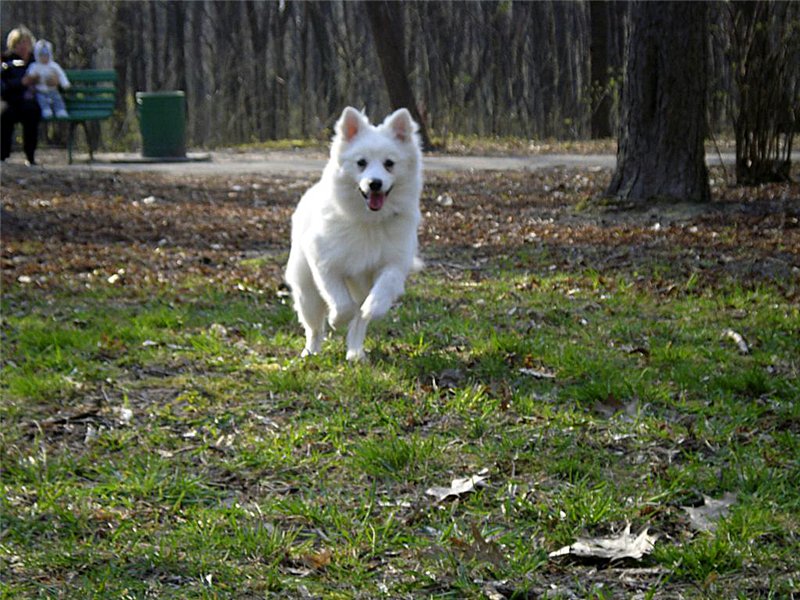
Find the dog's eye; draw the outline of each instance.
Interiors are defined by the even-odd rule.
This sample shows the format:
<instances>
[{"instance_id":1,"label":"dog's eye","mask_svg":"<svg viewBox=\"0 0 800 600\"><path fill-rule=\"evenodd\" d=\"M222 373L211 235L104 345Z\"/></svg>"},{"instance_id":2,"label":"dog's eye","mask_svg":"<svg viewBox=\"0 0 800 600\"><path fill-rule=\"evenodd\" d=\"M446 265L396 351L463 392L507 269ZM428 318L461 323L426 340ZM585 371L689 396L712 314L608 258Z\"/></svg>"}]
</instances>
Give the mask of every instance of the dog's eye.
<instances>
[{"instance_id":1,"label":"dog's eye","mask_svg":"<svg viewBox=\"0 0 800 600\"><path fill-rule=\"evenodd\" d=\"M361 158L356 163L359 168L363 170L367 165L368 163L366 159L362 158Z\"/></svg>"},{"instance_id":2,"label":"dog's eye","mask_svg":"<svg viewBox=\"0 0 800 600\"><path fill-rule=\"evenodd\" d=\"M395 164L393 160L389 159L388 159L384 161L384 166L386 170L391 170Z\"/></svg>"}]
</instances>

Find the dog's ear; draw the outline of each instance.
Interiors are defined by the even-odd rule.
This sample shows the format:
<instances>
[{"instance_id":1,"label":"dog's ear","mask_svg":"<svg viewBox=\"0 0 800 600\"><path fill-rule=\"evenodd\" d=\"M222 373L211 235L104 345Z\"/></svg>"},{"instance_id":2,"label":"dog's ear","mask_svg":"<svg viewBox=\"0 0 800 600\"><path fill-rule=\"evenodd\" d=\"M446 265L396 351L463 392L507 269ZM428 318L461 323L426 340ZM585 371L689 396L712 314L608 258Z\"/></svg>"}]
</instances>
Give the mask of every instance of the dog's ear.
<instances>
[{"instance_id":1,"label":"dog's ear","mask_svg":"<svg viewBox=\"0 0 800 600\"><path fill-rule=\"evenodd\" d=\"M405 108L400 108L386 118L384 123L390 130L396 139L402 142L407 142L412 141L413 137L417 130L417 125L413 120L409 111Z\"/></svg>"},{"instance_id":2,"label":"dog's ear","mask_svg":"<svg viewBox=\"0 0 800 600\"><path fill-rule=\"evenodd\" d=\"M366 122L362 113L352 107L347 106L343 112L336 125L336 133L341 139L348 142L355 138L364 126Z\"/></svg>"}]
</instances>

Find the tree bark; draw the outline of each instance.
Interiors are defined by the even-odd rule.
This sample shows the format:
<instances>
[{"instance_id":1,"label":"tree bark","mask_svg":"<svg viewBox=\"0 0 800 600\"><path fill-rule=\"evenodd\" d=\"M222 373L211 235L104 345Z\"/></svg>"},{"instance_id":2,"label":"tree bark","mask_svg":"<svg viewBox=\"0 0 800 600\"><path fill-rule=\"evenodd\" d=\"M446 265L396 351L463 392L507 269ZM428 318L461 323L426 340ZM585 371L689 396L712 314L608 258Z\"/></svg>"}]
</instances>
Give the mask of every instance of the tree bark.
<instances>
[{"instance_id":1,"label":"tree bark","mask_svg":"<svg viewBox=\"0 0 800 600\"><path fill-rule=\"evenodd\" d=\"M590 29L591 91L592 109L591 120L591 137L595 139L611 137L611 91L609 87L609 61L608 57L609 35L609 3L602 0L591 0L589 4L590 12Z\"/></svg>"},{"instance_id":2,"label":"tree bark","mask_svg":"<svg viewBox=\"0 0 800 600\"><path fill-rule=\"evenodd\" d=\"M406 69L405 60L401 6L398 1L371 1L364 4L367 13L392 109L407 108L419 126L419 131L424 149L431 147L424 121L419 111L410 83Z\"/></svg>"},{"instance_id":3,"label":"tree bark","mask_svg":"<svg viewBox=\"0 0 800 600\"><path fill-rule=\"evenodd\" d=\"M786 3L745 1L728 4L731 22L731 48L738 94L737 110L734 116L734 128L736 140L736 175L738 184L753 185L770 182L791 181L791 148L800 110L800 86L798 72L800 53L800 34L797 29L800 13L796 5Z\"/></svg>"},{"instance_id":4,"label":"tree bark","mask_svg":"<svg viewBox=\"0 0 800 600\"><path fill-rule=\"evenodd\" d=\"M162 89L162 79L164 72L160 65L162 56L161 49L166 41L159 35L158 26L158 15L159 7L156 2L144 3L148 10L149 20L148 24L150 29L149 34L149 41L150 55L146 63L150 66L148 73L148 85L147 89L150 91L158 91Z\"/></svg>"},{"instance_id":5,"label":"tree bark","mask_svg":"<svg viewBox=\"0 0 800 600\"><path fill-rule=\"evenodd\" d=\"M627 200L675 199L702 202L711 201L704 147L706 127L706 71L708 31L706 2L649 2L640 0L631 6L631 22L622 99L622 113L617 155L617 167L607 192L611 196Z\"/></svg>"},{"instance_id":6,"label":"tree bark","mask_svg":"<svg viewBox=\"0 0 800 600\"><path fill-rule=\"evenodd\" d=\"M181 2L167 3L167 38L169 42L169 50L166 54L169 73L169 80L167 84L171 89L187 91L187 66L185 52L185 38L184 33L187 17L187 4ZM190 107L194 100L187 95L187 101Z\"/></svg>"},{"instance_id":7,"label":"tree bark","mask_svg":"<svg viewBox=\"0 0 800 600\"><path fill-rule=\"evenodd\" d=\"M120 3L115 6L113 29L114 67L118 75L117 87L118 91L116 102L117 108L124 109L130 87L128 66L130 62L129 57L133 55L130 36L126 35L127 28L131 27L136 6L131 3Z\"/></svg>"},{"instance_id":8,"label":"tree bark","mask_svg":"<svg viewBox=\"0 0 800 600\"><path fill-rule=\"evenodd\" d=\"M273 103L274 129L276 139L288 137L289 122L288 75L286 65L286 31L288 20L291 14L289 6L283 6L279 5L277 14L273 16L273 26L272 37L275 66L274 78L275 82L273 88L274 92Z\"/></svg>"}]
</instances>

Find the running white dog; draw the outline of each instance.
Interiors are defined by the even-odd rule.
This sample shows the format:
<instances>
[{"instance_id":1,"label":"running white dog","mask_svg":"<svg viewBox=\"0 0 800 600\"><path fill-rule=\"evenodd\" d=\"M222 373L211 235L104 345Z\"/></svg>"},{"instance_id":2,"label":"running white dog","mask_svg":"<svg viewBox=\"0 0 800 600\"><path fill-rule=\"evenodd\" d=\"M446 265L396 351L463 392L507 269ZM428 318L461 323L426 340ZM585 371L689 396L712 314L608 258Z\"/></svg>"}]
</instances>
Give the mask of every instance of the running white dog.
<instances>
[{"instance_id":1,"label":"running white dog","mask_svg":"<svg viewBox=\"0 0 800 600\"><path fill-rule=\"evenodd\" d=\"M349 324L347 336L347 360L364 359L364 343L368 322L385 315L404 290L405 281L410 272L422 267L417 255L417 229L421 219L419 205L422 183L422 160L417 126L406 109L400 109L388 116L382 124L373 127L364 114L348 106L337 122L329 160L319 181L303 195L292 218L292 244L286 271L286 280L292 289L295 309L307 335L303 356L319 352L325 335L326 319L335 330Z\"/></svg>"}]
</instances>

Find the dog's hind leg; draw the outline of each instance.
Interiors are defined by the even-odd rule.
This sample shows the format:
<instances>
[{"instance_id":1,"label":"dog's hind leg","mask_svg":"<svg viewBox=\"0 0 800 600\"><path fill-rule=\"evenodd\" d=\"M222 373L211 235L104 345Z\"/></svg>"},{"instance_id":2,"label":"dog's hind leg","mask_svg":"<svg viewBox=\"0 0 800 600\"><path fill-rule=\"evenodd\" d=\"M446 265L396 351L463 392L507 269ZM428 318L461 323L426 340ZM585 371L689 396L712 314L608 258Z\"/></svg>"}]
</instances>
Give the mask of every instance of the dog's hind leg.
<instances>
[{"instance_id":1,"label":"dog's hind leg","mask_svg":"<svg viewBox=\"0 0 800 600\"><path fill-rule=\"evenodd\" d=\"M290 256L290 266L287 270L287 277L293 294L294 306L300 322L305 330L306 343L301 356L305 356L318 353L321 349L322 343L325 337L327 306L315 286L311 273L306 264L296 260L292 261L293 256Z\"/></svg>"},{"instance_id":2,"label":"dog's hind leg","mask_svg":"<svg viewBox=\"0 0 800 600\"><path fill-rule=\"evenodd\" d=\"M327 306L322 298L314 290L309 293L295 295L295 306L297 310L299 319L303 326L305 331L306 343L301 356L317 354L321 349L325 335Z\"/></svg>"},{"instance_id":3,"label":"dog's hind leg","mask_svg":"<svg viewBox=\"0 0 800 600\"><path fill-rule=\"evenodd\" d=\"M368 322L358 314L350 323L347 336L347 353L346 357L348 361L359 361L365 359L364 344Z\"/></svg>"}]
</instances>

